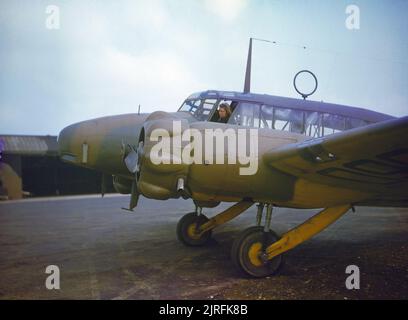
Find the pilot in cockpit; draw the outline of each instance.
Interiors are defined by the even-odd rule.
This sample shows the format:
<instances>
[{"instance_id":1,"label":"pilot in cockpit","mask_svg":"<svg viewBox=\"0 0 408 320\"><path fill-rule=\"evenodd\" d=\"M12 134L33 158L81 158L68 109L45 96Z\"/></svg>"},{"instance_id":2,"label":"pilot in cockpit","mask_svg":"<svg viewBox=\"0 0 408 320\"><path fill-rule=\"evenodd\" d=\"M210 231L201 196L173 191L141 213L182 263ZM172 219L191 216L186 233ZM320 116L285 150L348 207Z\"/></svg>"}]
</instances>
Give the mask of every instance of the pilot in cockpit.
<instances>
[{"instance_id":1,"label":"pilot in cockpit","mask_svg":"<svg viewBox=\"0 0 408 320\"><path fill-rule=\"evenodd\" d=\"M221 103L218 108L218 118L217 122L226 123L227 123L231 115L231 111L230 106L226 103Z\"/></svg>"}]
</instances>

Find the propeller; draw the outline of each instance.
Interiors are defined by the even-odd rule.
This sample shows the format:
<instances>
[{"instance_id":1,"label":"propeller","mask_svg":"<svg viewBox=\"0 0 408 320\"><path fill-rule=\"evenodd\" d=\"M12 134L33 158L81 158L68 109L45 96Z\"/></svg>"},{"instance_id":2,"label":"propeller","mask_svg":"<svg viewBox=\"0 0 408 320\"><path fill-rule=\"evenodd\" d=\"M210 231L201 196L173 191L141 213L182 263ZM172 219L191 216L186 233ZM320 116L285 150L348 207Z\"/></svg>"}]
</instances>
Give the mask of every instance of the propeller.
<instances>
[{"instance_id":1,"label":"propeller","mask_svg":"<svg viewBox=\"0 0 408 320\"><path fill-rule=\"evenodd\" d=\"M144 147L144 143L141 139L136 149L132 146L128 144L127 147L128 152L124 154L126 154L124 158L124 162L127 168L131 173L135 175L135 179L132 183L131 193L131 197L130 201L129 208L121 208L125 210L132 211L137 206L139 195L137 188L137 183L140 177L142 158L144 154L143 145Z\"/></svg>"},{"instance_id":2,"label":"propeller","mask_svg":"<svg viewBox=\"0 0 408 320\"><path fill-rule=\"evenodd\" d=\"M144 142L140 141L137 148L134 147L128 144L127 147L128 151L125 156L124 159L125 164L130 173L136 174L137 178L139 178L141 167L142 162L142 158L144 154Z\"/></svg>"}]
</instances>

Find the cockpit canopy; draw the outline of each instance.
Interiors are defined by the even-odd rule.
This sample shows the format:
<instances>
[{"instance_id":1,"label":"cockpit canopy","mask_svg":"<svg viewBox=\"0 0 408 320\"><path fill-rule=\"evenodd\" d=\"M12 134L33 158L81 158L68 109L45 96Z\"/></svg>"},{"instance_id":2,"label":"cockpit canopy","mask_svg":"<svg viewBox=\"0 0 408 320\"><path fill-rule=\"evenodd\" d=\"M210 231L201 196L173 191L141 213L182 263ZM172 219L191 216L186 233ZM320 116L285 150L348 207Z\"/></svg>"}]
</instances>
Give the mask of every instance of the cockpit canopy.
<instances>
[{"instance_id":1,"label":"cockpit canopy","mask_svg":"<svg viewBox=\"0 0 408 320\"><path fill-rule=\"evenodd\" d=\"M368 110L319 102L299 100L297 99L277 97L267 95L245 94L231 92L209 91L204 92L192 95L186 99L178 111L183 112L188 112L199 121L209 121L218 122L220 121L217 110L220 105L226 103L229 107L232 113L226 123L239 125L247 127L264 128L294 132L303 134L313 137L319 137L329 135L338 132L368 125L377 122L394 118L387 115Z\"/></svg>"}]
</instances>

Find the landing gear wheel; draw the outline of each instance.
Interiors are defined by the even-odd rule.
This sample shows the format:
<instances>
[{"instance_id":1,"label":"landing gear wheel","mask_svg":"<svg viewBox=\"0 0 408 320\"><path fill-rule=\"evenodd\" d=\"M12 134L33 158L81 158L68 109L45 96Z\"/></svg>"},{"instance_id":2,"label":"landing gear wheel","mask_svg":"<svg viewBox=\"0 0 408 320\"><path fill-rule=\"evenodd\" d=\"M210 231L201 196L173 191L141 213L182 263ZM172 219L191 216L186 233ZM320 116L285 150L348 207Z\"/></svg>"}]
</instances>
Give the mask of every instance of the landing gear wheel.
<instances>
[{"instance_id":1,"label":"landing gear wheel","mask_svg":"<svg viewBox=\"0 0 408 320\"><path fill-rule=\"evenodd\" d=\"M272 231L266 233L263 231L263 227L255 226L256 227L251 227L243 231L234 242L232 247L231 254L232 261L240 271L253 277L265 277L276 273L281 265L282 261L282 255L278 255L272 259L265 262L261 260L260 255L264 249L265 249L270 245L279 240L279 237Z\"/></svg>"},{"instance_id":2,"label":"landing gear wheel","mask_svg":"<svg viewBox=\"0 0 408 320\"><path fill-rule=\"evenodd\" d=\"M198 216L196 212L192 212L183 216L179 221L177 227L177 236L180 241L184 244L188 246L202 246L206 244L211 237L212 230L206 232L200 235L195 232L203 224L210 220L205 215L201 214Z\"/></svg>"}]
</instances>

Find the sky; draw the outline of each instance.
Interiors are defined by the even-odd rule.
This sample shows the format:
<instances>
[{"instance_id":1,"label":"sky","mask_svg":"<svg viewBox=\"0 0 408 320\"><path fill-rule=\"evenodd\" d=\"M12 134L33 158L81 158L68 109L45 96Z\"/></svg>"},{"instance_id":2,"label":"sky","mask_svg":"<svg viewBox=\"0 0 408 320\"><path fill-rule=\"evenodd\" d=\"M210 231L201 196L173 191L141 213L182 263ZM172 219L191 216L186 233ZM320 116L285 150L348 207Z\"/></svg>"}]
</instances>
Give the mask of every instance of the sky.
<instances>
[{"instance_id":1,"label":"sky","mask_svg":"<svg viewBox=\"0 0 408 320\"><path fill-rule=\"evenodd\" d=\"M408 19L404 16L408 10L408 0L356 0L352 1L302 0L283 1L271 0L163 0L137 1L97 0L60 0L36 1L0 0L0 134L56 135L64 127L72 123L102 116L136 112L140 103L142 112L176 111L190 93L211 89L242 91L249 37L273 40L277 44L255 41L253 45L252 80L251 92L300 98L293 88L293 77L299 70L308 69L316 74L320 85L315 94L308 99L361 107L397 116L408 115ZM359 8L359 29L348 29L346 21L351 15L345 10L350 4ZM50 18L55 18L55 11L48 11L51 4L59 10L59 24L50 24ZM312 82L305 77L298 84L305 92L312 86Z\"/></svg>"}]
</instances>

